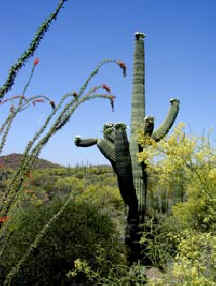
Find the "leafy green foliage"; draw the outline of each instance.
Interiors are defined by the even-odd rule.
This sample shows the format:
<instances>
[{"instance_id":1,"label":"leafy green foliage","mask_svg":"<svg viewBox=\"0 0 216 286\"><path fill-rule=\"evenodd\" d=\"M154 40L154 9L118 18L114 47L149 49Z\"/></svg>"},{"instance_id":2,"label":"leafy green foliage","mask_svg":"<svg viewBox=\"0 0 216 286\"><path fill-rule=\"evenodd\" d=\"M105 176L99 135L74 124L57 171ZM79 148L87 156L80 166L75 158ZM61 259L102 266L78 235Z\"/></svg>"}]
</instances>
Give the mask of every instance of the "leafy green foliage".
<instances>
[{"instance_id":1,"label":"leafy green foliage","mask_svg":"<svg viewBox=\"0 0 216 286\"><path fill-rule=\"evenodd\" d=\"M130 267L126 265L111 265L110 270L107 276L105 278L102 274L100 270L96 271L92 270L87 261L79 259L77 259L74 264L75 264L74 271L69 271L66 276L72 279L78 275L82 273L86 275L89 279L90 281L94 281L95 285L114 286L112 285L119 286L123 286L121 285L128 286L133 285L140 286L144 285L146 282L146 271L145 267L139 264L135 264ZM103 259L102 258L101 263L102 264L103 263Z\"/></svg>"},{"instance_id":2,"label":"leafy green foliage","mask_svg":"<svg viewBox=\"0 0 216 286\"><path fill-rule=\"evenodd\" d=\"M122 248L119 242L117 233L114 225L108 216L102 213L100 208L96 205L84 201L80 199L76 199L70 203L56 223L50 226L45 236L23 265L21 270L14 279L12 285L33 285L66 285L67 280L66 273L74 267L74 262L77 258L86 259L95 271L98 269L99 265L96 258L100 249L103 249L103 265L99 266L104 276L109 270L110 262L116 264L121 262L120 252ZM30 206L21 211L17 211L15 223L9 224L9 230L11 227L13 232L8 242L1 261L1 264L8 272L11 267L15 266L18 261L22 256L26 249L32 243L34 238L48 220L59 210L63 203L63 200L57 199L37 207ZM86 281L86 277L82 275L77 277L78 281Z\"/></svg>"},{"instance_id":3,"label":"leafy green foliage","mask_svg":"<svg viewBox=\"0 0 216 286\"><path fill-rule=\"evenodd\" d=\"M77 168L39 170L32 172L32 176L26 180L26 185L23 189L22 197L24 208L18 208L14 219L8 224L11 231L11 237L3 255L4 271L8 272L18 261L27 247L31 244L36 234L42 227L59 209L70 193L78 194L76 199L68 206L55 224L51 226L44 237L25 262L13 281L14 285L25 285L22 279L26 278L26 286L31 280L31 285L48 285L45 278L51 276L51 285L69 285L74 282L86 285L130 285L134 283L142 286L146 281L146 269L141 263L130 267L126 266L124 250L120 242L124 239L124 205L117 187L116 178L109 168L91 168L81 167ZM147 285L204 285L211 286L215 285L216 274L215 267L215 236L216 218L215 189L216 180L215 171L216 151L202 139L202 144L198 146L198 139L188 138L182 132L180 127L169 138L143 151L148 164L147 169L149 173L148 198L148 210L141 242L143 246L143 255L149 259L153 265L163 270L162 278L155 280L148 278ZM42 284L33 279L40 277L39 272L44 277ZM154 161L155 154L160 158ZM6 256L10 258L6 263Z\"/></svg>"},{"instance_id":4,"label":"leafy green foliage","mask_svg":"<svg viewBox=\"0 0 216 286\"><path fill-rule=\"evenodd\" d=\"M170 264L165 275L159 281L155 282L150 279L148 285L151 286L176 285L193 286L199 285L206 286L215 286L216 273L215 269L216 255L216 237L209 233L199 233L187 230L178 235L175 235L174 238L178 240L178 253L175 258L172 264Z\"/></svg>"}]
</instances>

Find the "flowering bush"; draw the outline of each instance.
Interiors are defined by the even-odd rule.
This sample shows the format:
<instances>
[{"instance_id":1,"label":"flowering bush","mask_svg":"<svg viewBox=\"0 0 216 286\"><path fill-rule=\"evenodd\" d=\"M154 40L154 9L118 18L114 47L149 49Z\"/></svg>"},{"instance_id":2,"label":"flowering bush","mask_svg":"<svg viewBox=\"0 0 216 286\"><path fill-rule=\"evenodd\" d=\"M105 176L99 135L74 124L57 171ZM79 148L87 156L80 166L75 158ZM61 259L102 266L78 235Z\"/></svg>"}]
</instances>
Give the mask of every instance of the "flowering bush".
<instances>
[{"instance_id":1,"label":"flowering bush","mask_svg":"<svg viewBox=\"0 0 216 286\"><path fill-rule=\"evenodd\" d=\"M162 212L162 206L166 203L167 207L166 212L170 214L171 210L176 219L185 227L194 228L198 230L209 231L215 229L216 217L216 170L216 151L205 138L186 137L185 133L183 129L184 125L180 124L169 137L156 144L149 144L149 148L145 146L144 151L138 154L138 159L140 162L144 161L147 165L147 170L149 174L148 197L149 207L153 206L153 200L159 200L157 208L157 212ZM140 144L147 144L143 140L141 133L139 139Z\"/></svg>"},{"instance_id":2,"label":"flowering bush","mask_svg":"<svg viewBox=\"0 0 216 286\"><path fill-rule=\"evenodd\" d=\"M178 248L178 254L175 258L174 263L169 267L166 275L158 282L150 281L148 285L152 286L173 285L194 286L198 285L207 286L212 286L216 285L216 269L215 265L216 259L216 238L213 234L209 233L199 233L188 231L184 231L180 237Z\"/></svg>"},{"instance_id":3,"label":"flowering bush","mask_svg":"<svg viewBox=\"0 0 216 286\"><path fill-rule=\"evenodd\" d=\"M148 192L148 212L157 217L159 222L156 228L158 232L153 229L151 233L152 237L148 239L148 234L144 232L141 242L148 241L147 251L152 259L156 258L155 263L160 265L161 263L165 266L167 274L160 282L155 282L151 281L149 285L216 285L215 253L216 237L215 239L216 219L216 149L212 147L206 138L198 138L186 136L183 129L184 125L180 124L170 136L156 144L143 137L143 133L139 133L138 140L141 145L145 146L144 151L138 154L138 160L146 163L149 177ZM164 250L167 251L167 259L164 259Z\"/></svg>"}]
</instances>

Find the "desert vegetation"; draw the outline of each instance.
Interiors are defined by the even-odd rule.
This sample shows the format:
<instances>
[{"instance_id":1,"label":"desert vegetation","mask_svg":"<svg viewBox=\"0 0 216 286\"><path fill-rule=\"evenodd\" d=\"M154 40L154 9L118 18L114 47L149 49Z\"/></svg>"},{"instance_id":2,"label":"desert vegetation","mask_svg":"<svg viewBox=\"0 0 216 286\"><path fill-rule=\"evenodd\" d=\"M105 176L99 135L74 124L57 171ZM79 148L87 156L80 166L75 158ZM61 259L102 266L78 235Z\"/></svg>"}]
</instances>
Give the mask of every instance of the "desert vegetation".
<instances>
[{"instance_id":1,"label":"desert vegetation","mask_svg":"<svg viewBox=\"0 0 216 286\"><path fill-rule=\"evenodd\" d=\"M110 160L111 166L81 166L65 168L38 158L42 149L52 136L67 124L75 110L84 102L98 98L108 99L113 110L115 98L111 93L111 88L105 84L94 86L87 91L89 84L103 66L110 63L116 65L126 77L126 65L120 60L104 60L96 67L78 91L63 95L58 103L45 96L26 97L34 72L40 63L39 57L34 59L30 76L20 96L4 98L15 82L17 74L24 64L34 53L54 19L55 20L67 0L60 0L55 11L40 26L28 48L10 69L7 79L0 89L1 106L12 99L20 99L17 106L11 105L9 113L0 130L1 137L0 153L2 153L12 123L18 113L40 102L48 102L52 109L44 124L27 145L22 155L4 156L0 157L0 282L2 286L31 285L39 286L48 285L60 286L85 285L147 285L151 286L168 285L216 285L216 232L216 150L205 137L197 138L185 134L183 123L168 134L179 112L179 99L170 99L170 109L165 120L158 129L154 131L154 117L145 115L144 56L144 33L135 33L134 73L130 143L127 137L126 125L122 123L104 124L103 139L75 137L75 144L79 147L97 146L106 159ZM48 124L54 116L58 117L49 129Z\"/></svg>"},{"instance_id":2,"label":"desert vegetation","mask_svg":"<svg viewBox=\"0 0 216 286\"><path fill-rule=\"evenodd\" d=\"M57 220L48 228L46 234L33 250L14 278L18 285L68 285L215 285L216 274L215 269L216 246L215 229L215 163L216 151L210 144L207 138L196 138L185 134L183 124L179 124L168 137L155 144L150 139L145 151L138 153L138 160L144 160L147 164L148 179L147 213L142 234L140 241L143 246L143 257L149 261L149 265L143 265L142 260L128 267L126 250L124 242L127 207L122 199L118 189L117 177L110 166L79 166L75 168L39 169L31 172L31 176L26 179L19 205L8 227L11 233L3 253L1 267L7 273L21 258L26 247L34 242L34 238L41 229L58 211L69 197L74 196ZM140 131L138 141L142 144L143 137ZM7 179L2 184L7 184Z\"/></svg>"}]
</instances>

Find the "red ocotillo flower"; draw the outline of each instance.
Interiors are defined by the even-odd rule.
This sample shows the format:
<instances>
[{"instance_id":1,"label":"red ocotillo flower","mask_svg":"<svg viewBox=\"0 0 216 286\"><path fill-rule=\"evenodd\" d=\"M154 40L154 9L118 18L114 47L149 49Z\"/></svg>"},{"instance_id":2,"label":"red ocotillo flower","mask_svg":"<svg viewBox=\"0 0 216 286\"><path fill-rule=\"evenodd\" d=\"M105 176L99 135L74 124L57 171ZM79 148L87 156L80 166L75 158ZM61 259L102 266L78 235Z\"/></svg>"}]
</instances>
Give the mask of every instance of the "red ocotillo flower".
<instances>
[{"instance_id":1,"label":"red ocotillo flower","mask_svg":"<svg viewBox=\"0 0 216 286\"><path fill-rule=\"evenodd\" d=\"M120 61L117 62L117 63L119 66L123 71L123 76L126 77L126 66L124 62Z\"/></svg>"},{"instance_id":2,"label":"red ocotillo flower","mask_svg":"<svg viewBox=\"0 0 216 286\"><path fill-rule=\"evenodd\" d=\"M39 62L39 58L35 58L34 63L35 67Z\"/></svg>"},{"instance_id":3,"label":"red ocotillo flower","mask_svg":"<svg viewBox=\"0 0 216 286\"><path fill-rule=\"evenodd\" d=\"M73 97L76 98L77 98L78 94L75 92L73 92Z\"/></svg>"},{"instance_id":4,"label":"red ocotillo flower","mask_svg":"<svg viewBox=\"0 0 216 286\"><path fill-rule=\"evenodd\" d=\"M104 85L103 83L102 88L108 92L111 92L111 88L109 87L105 84Z\"/></svg>"},{"instance_id":5,"label":"red ocotillo flower","mask_svg":"<svg viewBox=\"0 0 216 286\"><path fill-rule=\"evenodd\" d=\"M7 102L7 101L19 98L25 99L26 101L26 98L22 95L16 95L18 96L13 96L9 98L6 98L6 99L2 101L3 100L0 100L0 104Z\"/></svg>"},{"instance_id":6,"label":"red ocotillo flower","mask_svg":"<svg viewBox=\"0 0 216 286\"><path fill-rule=\"evenodd\" d=\"M53 110L54 109L56 108L55 102L53 101L51 101L49 102Z\"/></svg>"},{"instance_id":7,"label":"red ocotillo flower","mask_svg":"<svg viewBox=\"0 0 216 286\"><path fill-rule=\"evenodd\" d=\"M32 101L32 103L35 107L35 103L38 102L44 102L44 99L36 99Z\"/></svg>"},{"instance_id":8,"label":"red ocotillo flower","mask_svg":"<svg viewBox=\"0 0 216 286\"><path fill-rule=\"evenodd\" d=\"M4 217L0 217L0 223L2 223L8 220L8 216L2 216Z\"/></svg>"}]
</instances>

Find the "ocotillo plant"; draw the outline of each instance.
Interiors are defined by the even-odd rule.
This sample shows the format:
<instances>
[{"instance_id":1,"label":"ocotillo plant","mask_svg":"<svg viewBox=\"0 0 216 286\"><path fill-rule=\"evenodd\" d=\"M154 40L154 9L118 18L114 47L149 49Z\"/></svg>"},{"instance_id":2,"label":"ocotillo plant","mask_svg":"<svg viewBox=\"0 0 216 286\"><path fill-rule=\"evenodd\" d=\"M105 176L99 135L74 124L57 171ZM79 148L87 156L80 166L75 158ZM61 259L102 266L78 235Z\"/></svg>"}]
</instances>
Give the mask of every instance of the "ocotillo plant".
<instances>
[{"instance_id":1,"label":"ocotillo plant","mask_svg":"<svg viewBox=\"0 0 216 286\"><path fill-rule=\"evenodd\" d=\"M98 94L97 91L102 88L109 92L107 85L102 85L92 88L86 95L84 93L90 81L99 71L104 64L111 63L115 63L122 69L122 62L111 60L105 60L98 65L85 82L78 93L73 92L64 95L57 106L53 106L53 110L47 118L45 123L35 135L33 139L27 145L24 152L24 157L18 170L13 177L8 185L3 197L1 199L0 216L9 218L13 216L20 198L20 190L24 180L26 173L31 171L34 162L38 157L42 149L52 136L70 120L71 116L78 107L81 104L86 101L97 98L102 98L109 99L113 109L114 103L114 96L110 94ZM26 251L26 252L15 267L11 269L6 278L4 285L10 285L10 281L19 270L21 266L29 255L30 255L33 249L37 247L38 243L42 239L50 225L55 222L57 218L61 215L65 208L70 202L74 195L71 194L57 214L54 215L47 223L36 237L34 241ZM65 104L63 111L62 110L55 122L44 136L31 151L33 145L47 126L51 118L61 107L64 100L69 97L72 97L69 103ZM0 240L4 240L0 248L0 258L10 235L8 228L8 219L4 224L0 232Z\"/></svg>"},{"instance_id":2,"label":"ocotillo plant","mask_svg":"<svg viewBox=\"0 0 216 286\"><path fill-rule=\"evenodd\" d=\"M57 6L56 10L52 13L50 15L40 26L35 34L33 39L30 44L28 49L20 56L15 64L11 66L11 67L9 71L8 77L5 83L0 88L0 98L3 98L6 93L10 90L14 83L17 75L17 73L24 65L28 58L34 55L35 50L36 50L48 29L52 21L56 19L60 11L63 8L63 4L68 0L59 0L58 6Z\"/></svg>"},{"instance_id":3,"label":"ocotillo plant","mask_svg":"<svg viewBox=\"0 0 216 286\"><path fill-rule=\"evenodd\" d=\"M115 63L122 69L122 62L111 60L104 60L101 64L100 63L85 82L78 93L75 92L64 95L57 106L53 103L53 110L47 118L45 123L35 135L26 147L23 160L20 167L13 177L8 185L3 197L1 198L0 215L3 217L8 217L13 216L14 211L16 211L16 207L20 197L20 190L27 172L31 171L34 162L44 146L54 134L66 124L70 120L71 116L74 112L83 102L97 98L102 98L109 99L113 109L114 103L114 96L110 94L97 93L101 88L109 92L107 85L102 85L92 88L86 95L84 93L90 81L99 71L104 64L111 63ZM44 227L40 233L36 236L35 240L27 250L22 259L18 263L16 267L12 269L8 274L4 285L10 285L8 281L11 281L12 277L18 272L25 259L30 255L31 251L35 248L46 232L51 223L54 223L64 210L66 206L72 199L73 195L71 195L56 215L52 217L48 223ZM51 118L61 107L64 100L69 97L72 98L64 107L55 122L44 136L31 151L33 145L47 126ZM4 250L4 247L10 234L7 227L7 220L3 226L0 233L0 239L4 239L0 249L0 258ZM20 107L16 110L20 111Z\"/></svg>"},{"instance_id":4,"label":"ocotillo plant","mask_svg":"<svg viewBox=\"0 0 216 286\"><path fill-rule=\"evenodd\" d=\"M170 99L171 107L165 120L159 128L153 132L154 126L154 118L151 116L145 116L145 75L144 52L144 34L140 33L136 33L135 38L135 48L133 74L133 87L131 115L131 128L130 145L128 141L126 131L126 125L110 123L104 125L104 139L82 139L79 137L75 137L75 144L80 147L87 147L96 144L101 152L110 162L117 176L118 184L120 192L125 203L129 208L127 221L128 223L126 231L126 243L129 247L129 263L136 261L139 256L139 244L138 225L143 223L146 210L147 186L147 181L146 164L138 162L137 154L143 150L143 145L138 143L138 131L142 130L147 145L152 141L157 142L163 138L167 134L174 122L179 110L179 100L175 99Z\"/></svg>"},{"instance_id":5,"label":"ocotillo plant","mask_svg":"<svg viewBox=\"0 0 216 286\"><path fill-rule=\"evenodd\" d=\"M0 145L0 152L1 152L13 120L18 113L28 107L32 103L38 102L44 99L48 100L52 108L52 112L47 117L44 124L36 133L25 149L23 159L19 167L8 184L3 196L0 198L0 217L3 224L0 230L0 239L1 243L0 250L0 259L11 233L9 227L10 223L13 219L21 196L22 186L26 177L32 169L35 161L38 157L43 147L57 131L64 127L65 124L69 122L71 116L79 106L81 103L97 98L109 99L113 110L115 97L110 92L110 88L105 84L92 88L86 93L87 88L89 83L105 64L110 63L114 63L123 70L123 74L125 75L125 66L121 61L111 60L104 60L95 68L78 92L74 92L66 94L63 96L57 105L46 96L37 96L27 99L24 95L30 83L35 67L38 63L38 59L35 59L31 75L27 83L24 88L22 95L14 97L20 99L18 106L11 108L9 116L0 128L0 134L4 132L1 144ZM0 98L3 98L8 91L12 86L16 77L17 71L21 68L28 57L32 56L44 34L47 30L50 23L57 15L66 0L60 0L56 10L40 27L33 40L30 45L29 49L19 58L16 64L12 66L9 72L8 78L5 83L0 89ZM51 224L55 223L56 219L61 215L65 208L70 202L75 194L71 194L62 207L47 223L37 235L34 241L26 250L23 256L7 275L3 285L6 286L11 285L11 281L27 258L36 247L47 231ZM52 118L62 107L64 101L69 98L70 100L68 103L64 105L62 110L43 138L36 142L44 131ZM13 98L9 98L2 101L1 99L0 104L8 101ZM101 88L103 93L97 93ZM104 90L109 93L110 94L104 94Z\"/></svg>"}]
</instances>

